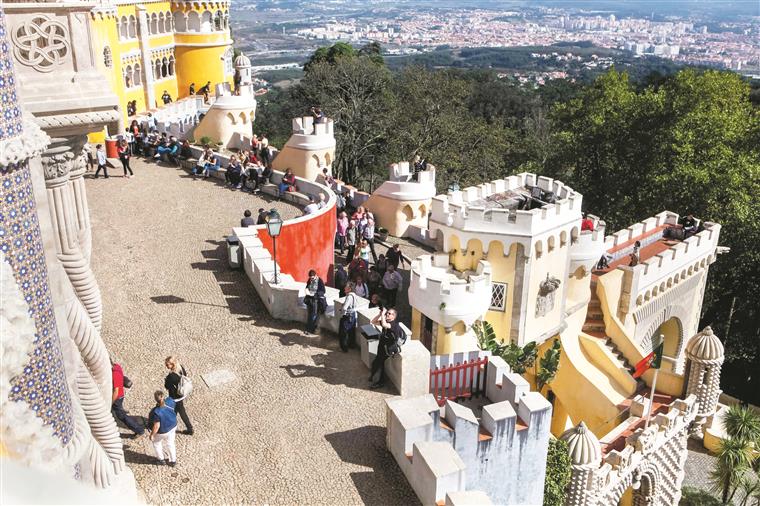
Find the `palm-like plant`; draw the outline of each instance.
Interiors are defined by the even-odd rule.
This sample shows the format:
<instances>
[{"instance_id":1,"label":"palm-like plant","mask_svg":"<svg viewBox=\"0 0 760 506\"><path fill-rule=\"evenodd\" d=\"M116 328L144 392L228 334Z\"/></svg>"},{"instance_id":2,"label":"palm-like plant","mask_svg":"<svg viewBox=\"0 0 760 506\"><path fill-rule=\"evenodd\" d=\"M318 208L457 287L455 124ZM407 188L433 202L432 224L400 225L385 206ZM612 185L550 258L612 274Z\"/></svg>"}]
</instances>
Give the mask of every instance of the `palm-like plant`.
<instances>
[{"instance_id":1,"label":"palm-like plant","mask_svg":"<svg viewBox=\"0 0 760 506\"><path fill-rule=\"evenodd\" d=\"M720 493L723 504L728 504L732 499L737 490L741 485L745 475L751 468L753 458L752 449L745 441L731 438L722 439L717 455L717 461L711 475L714 490L718 493Z\"/></svg>"},{"instance_id":2,"label":"palm-like plant","mask_svg":"<svg viewBox=\"0 0 760 506\"><path fill-rule=\"evenodd\" d=\"M723 504L728 504L740 487L744 492L744 504L750 498L760 493L760 488L756 474L758 470L757 465L760 461L757 456L756 449L760 447L760 416L746 406L734 405L729 408L723 417L723 424L727 437L721 441L715 467L711 475L714 490L720 493Z\"/></svg>"}]
</instances>

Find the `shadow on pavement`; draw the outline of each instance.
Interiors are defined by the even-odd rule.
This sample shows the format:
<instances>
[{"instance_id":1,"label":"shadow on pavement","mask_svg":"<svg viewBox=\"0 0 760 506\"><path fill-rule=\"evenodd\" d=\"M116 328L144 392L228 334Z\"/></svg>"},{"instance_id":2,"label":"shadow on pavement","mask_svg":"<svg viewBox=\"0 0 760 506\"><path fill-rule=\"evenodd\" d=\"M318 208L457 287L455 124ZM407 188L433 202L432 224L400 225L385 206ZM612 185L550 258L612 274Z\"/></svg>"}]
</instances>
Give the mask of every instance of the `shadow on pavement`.
<instances>
[{"instance_id":1,"label":"shadow on pavement","mask_svg":"<svg viewBox=\"0 0 760 506\"><path fill-rule=\"evenodd\" d=\"M375 505L402 504L406 505L419 504L418 500L403 474L386 448L385 436L386 432L385 428L378 426L366 426L346 431L327 434L325 437L342 461L369 468L370 471L349 473L351 478L365 505Z\"/></svg>"}]
</instances>

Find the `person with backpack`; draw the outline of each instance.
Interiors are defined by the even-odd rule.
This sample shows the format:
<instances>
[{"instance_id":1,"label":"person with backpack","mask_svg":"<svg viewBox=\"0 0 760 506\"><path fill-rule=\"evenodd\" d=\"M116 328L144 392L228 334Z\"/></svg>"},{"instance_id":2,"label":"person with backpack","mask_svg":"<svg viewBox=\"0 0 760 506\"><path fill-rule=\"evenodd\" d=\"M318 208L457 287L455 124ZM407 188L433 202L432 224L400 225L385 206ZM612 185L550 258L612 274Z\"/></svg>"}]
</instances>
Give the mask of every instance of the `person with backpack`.
<instances>
[{"instance_id":1,"label":"person with backpack","mask_svg":"<svg viewBox=\"0 0 760 506\"><path fill-rule=\"evenodd\" d=\"M326 290L323 281L317 274L315 270L311 269L308 273L308 277L305 288L305 294L303 301L307 308L308 313L305 332L308 334L315 334L317 331L319 315L324 313L326 309L326 300L325 296Z\"/></svg>"},{"instance_id":2,"label":"person with backpack","mask_svg":"<svg viewBox=\"0 0 760 506\"><path fill-rule=\"evenodd\" d=\"M156 406L150 411L149 418L150 439L153 444L157 459L157 464L162 465L166 464L164 459L165 455L163 445L166 442L169 455L168 464L171 468L176 465L176 446L175 442L177 422L174 399L166 397L164 391L158 390L154 392L154 398L156 402Z\"/></svg>"},{"instance_id":3,"label":"person with backpack","mask_svg":"<svg viewBox=\"0 0 760 506\"><path fill-rule=\"evenodd\" d=\"M397 312L394 308L386 309L381 308L377 316L370 323L381 326L381 335L378 345L377 354L372 364L371 373L369 379L370 385L370 389L377 389L382 387L385 382L385 361L401 352L401 347L406 341L406 335L397 319ZM380 373L378 380L373 382L378 372Z\"/></svg>"},{"instance_id":4,"label":"person with backpack","mask_svg":"<svg viewBox=\"0 0 760 506\"><path fill-rule=\"evenodd\" d=\"M171 372L166 376L164 385L175 405L174 409L182 420L186 428L184 434L189 435L193 435L194 431L193 426L186 412L184 401L186 397L190 394L192 387L192 383L185 370L174 356L168 356L165 361L165 366Z\"/></svg>"}]
</instances>

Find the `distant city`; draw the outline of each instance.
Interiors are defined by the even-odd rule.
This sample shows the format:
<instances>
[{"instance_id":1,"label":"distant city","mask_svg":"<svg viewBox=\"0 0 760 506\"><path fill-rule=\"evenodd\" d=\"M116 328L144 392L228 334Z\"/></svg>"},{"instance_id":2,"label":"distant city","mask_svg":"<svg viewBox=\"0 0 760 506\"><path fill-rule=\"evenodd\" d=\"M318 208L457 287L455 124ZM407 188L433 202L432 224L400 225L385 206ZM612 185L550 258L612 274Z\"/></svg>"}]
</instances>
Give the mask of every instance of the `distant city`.
<instances>
[{"instance_id":1,"label":"distant city","mask_svg":"<svg viewBox=\"0 0 760 506\"><path fill-rule=\"evenodd\" d=\"M337 0L316 6L306 2L246 2L234 1L233 30L236 41L255 59L270 63L265 68L284 68L297 66L315 48L338 41L359 45L369 42L380 42L386 55L406 55L423 54L439 48L542 47L558 44L583 43L587 46L625 51L634 57L655 56L680 64L708 66L733 70L754 77L760 76L760 1L753 15L727 16L728 8L713 12L685 10L681 13L672 9L665 15L652 13L648 16L616 13L615 8L585 10L565 1L561 7L550 5L511 6L509 2L471 2L472 8L453 8L450 2L362 2ZM606 7L619 3L631 12L629 2L598 2ZM738 2L738 7L753 13L751 4ZM562 56L560 49L555 55L533 55L544 58Z\"/></svg>"}]
</instances>

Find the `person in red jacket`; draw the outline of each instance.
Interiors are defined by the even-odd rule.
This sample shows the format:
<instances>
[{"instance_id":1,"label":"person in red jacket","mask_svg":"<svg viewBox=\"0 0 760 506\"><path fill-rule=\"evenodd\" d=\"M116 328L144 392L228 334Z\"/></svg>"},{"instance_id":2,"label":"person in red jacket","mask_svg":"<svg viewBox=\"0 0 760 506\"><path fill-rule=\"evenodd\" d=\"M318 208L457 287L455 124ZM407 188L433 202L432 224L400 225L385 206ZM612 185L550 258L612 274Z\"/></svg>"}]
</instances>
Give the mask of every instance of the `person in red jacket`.
<instances>
[{"instance_id":1,"label":"person in red jacket","mask_svg":"<svg viewBox=\"0 0 760 506\"><path fill-rule=\"evenodd\" d=\"M111 361L112 367L112 402L111 411L113 416L134 432L133 438L143 434L145 429L131 417L127 415L127 413L123 406L125 393L124 382L124 375L123 370L120 364Z\"/></svg>"}]
</instances>

